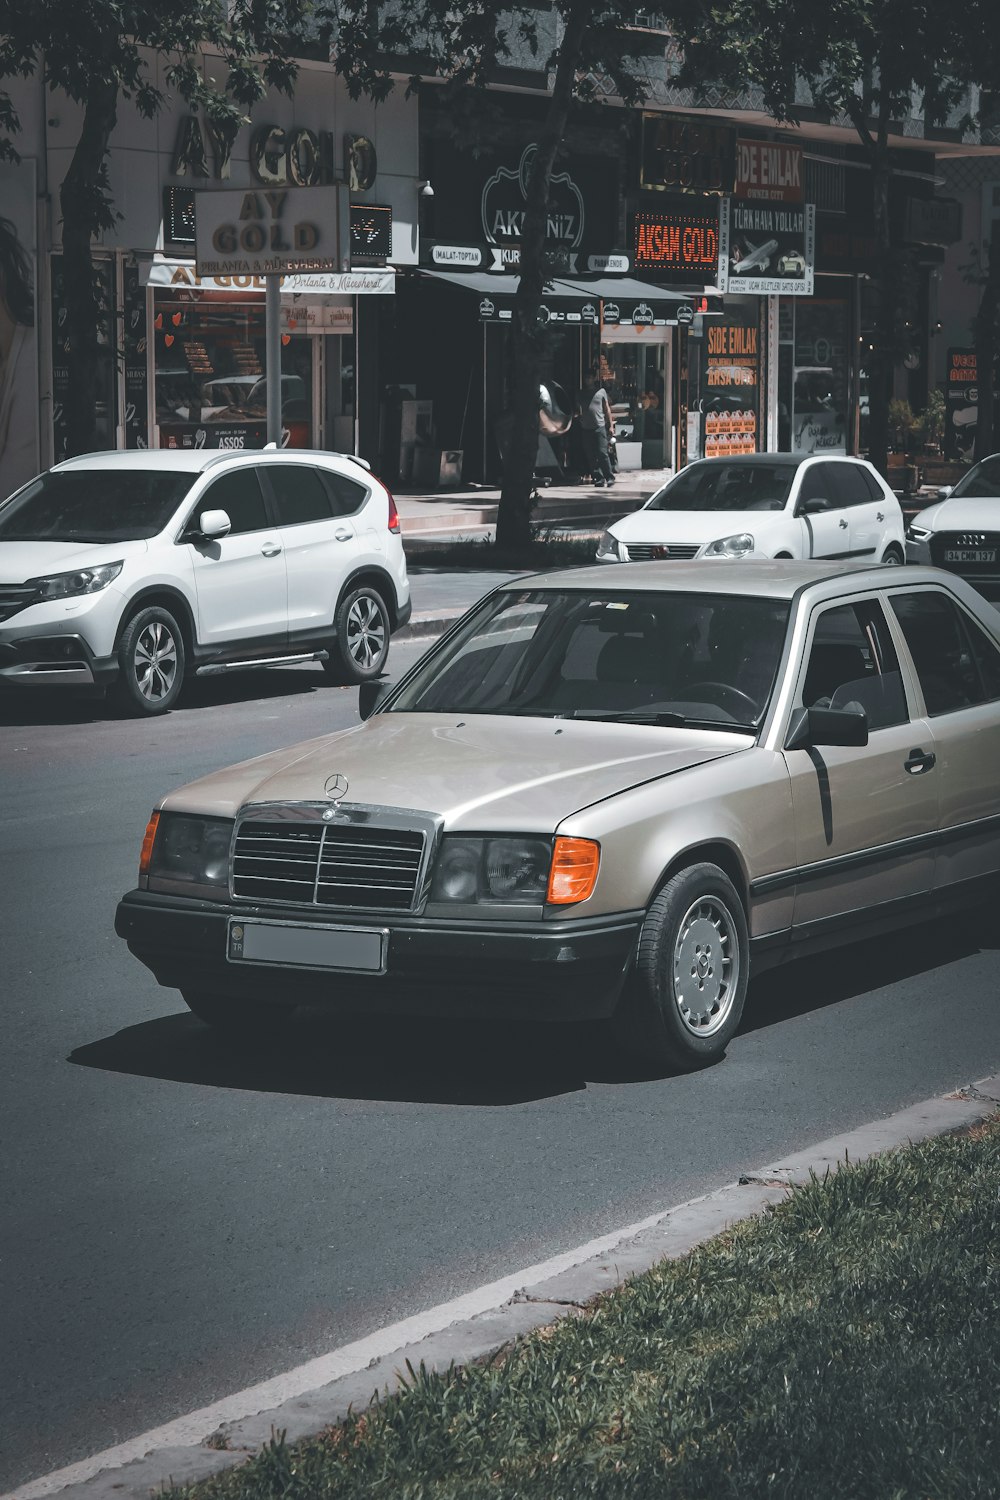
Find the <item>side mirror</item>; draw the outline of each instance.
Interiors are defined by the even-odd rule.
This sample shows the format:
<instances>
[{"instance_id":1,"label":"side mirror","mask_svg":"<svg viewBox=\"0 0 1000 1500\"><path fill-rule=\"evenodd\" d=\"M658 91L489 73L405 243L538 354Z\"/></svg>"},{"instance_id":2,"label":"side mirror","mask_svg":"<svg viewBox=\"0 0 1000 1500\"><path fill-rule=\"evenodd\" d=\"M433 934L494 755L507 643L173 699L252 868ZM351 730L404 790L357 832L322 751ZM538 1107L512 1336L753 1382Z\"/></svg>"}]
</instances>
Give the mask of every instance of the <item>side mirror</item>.
<instances>
[{"instance_id":1,"label":"side mirror","mask_svg":"<svg viewBox=\"0 0 1000 1500\"><path fill-rule=\"evenodd\" d=\"M821 513L827 511L830 507L828 500L824 497L814 497L816 496L800 501L797 507L797 514L804 515Z\"/></svg>"},{"instance_id":2,"label":"side mirror","mask_svg":"<svg viewBox=\"0 0 1000 1500\"><path fill-rule=\"evenodd\" d=\"M940 500L946 500L953 494L954 486L948 485L938 487L937 498Z\"/></svg>"},{"instance_id":3,"label":"side mirror","mask_svg":"<svg viewBox=\"0 0 1000 1500\"><path fill-rule=\"evenodd\" d=\"M813 746L831 746L864 747L868 742L868 719L863 709L847 710L814 707L797 709L793 714L785 744L785 750L807 749Z\"/></svg>"},{"instance_id":4,"label":"side mirror","mask_svg":"<svg viewBox=\"0 0 1000 1500\"><path fill-rule=\"evenodd\" d=\"M198 529L201 535L210 540L218 539L228 534L231 529L231 522L227 513L222 509L204 511L198 518Z\"/></svg>"},{"instance_id":5,"label":"side mirror","mask_svg":"<svg viewBox=\"0 0 1000 1500\"><path fill-rule=\"evenodd\" d=\"M383 680L376 679L360 683L359 690L358 710L360 718L364 721L370 718L376 711L380 704L387 696L393 684Z\"/></svg>"}]
</instances>

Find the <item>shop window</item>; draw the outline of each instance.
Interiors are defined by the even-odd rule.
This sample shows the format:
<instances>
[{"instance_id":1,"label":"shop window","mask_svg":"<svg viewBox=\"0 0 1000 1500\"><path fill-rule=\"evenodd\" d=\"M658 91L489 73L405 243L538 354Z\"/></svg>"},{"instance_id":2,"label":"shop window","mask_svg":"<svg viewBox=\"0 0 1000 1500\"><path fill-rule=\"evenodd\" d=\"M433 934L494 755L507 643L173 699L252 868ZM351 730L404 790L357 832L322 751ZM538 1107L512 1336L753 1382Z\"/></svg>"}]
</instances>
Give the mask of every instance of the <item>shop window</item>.
<instances>
[{"instance_id":1,"label":"shop window","mask_svg":"<svg viewBox=\"0 0 1000 1500\"><path fill-rule=\"evenodd\" d=\"M827 452L846 453L848 448L848 310L846 301L815 299L799 299L794 308L794 358L791 423L791 451L802 453Z\"/></svg>"},{"instance_id":2,"label":"shop window","mask_svg":"<svg viewBox=\"0 0 1000 1500\"><path fill-rule=\"evenodd\" d=\"M232 473L221 477L212 483L199 500L197 513L215 509L226 511L231 523L230 535L238 535L265 529L269 524L257 472L254 468L242 468Z\"/></svg>"},{"instance_id":3,"label":"shop window","mask_svg":"<svg viewBox=\"0 0 1000 1500\"><path fill-rule=\"evenodd\" d=\"M275 501L278 521L281 526L305 524L311 522L330 519L332 512L331 500L315 468L300 464L268 464L266 474Z\"/></svg>"}]
</instances>

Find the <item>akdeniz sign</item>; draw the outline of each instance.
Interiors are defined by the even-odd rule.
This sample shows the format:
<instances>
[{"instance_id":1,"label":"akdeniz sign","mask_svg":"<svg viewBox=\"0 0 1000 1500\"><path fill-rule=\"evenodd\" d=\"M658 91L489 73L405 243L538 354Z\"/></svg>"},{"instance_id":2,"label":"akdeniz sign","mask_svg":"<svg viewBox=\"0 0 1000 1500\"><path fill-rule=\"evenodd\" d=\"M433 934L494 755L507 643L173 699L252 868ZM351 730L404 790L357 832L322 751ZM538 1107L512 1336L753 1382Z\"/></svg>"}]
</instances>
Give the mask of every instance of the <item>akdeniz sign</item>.
<instances>
[{"instance_id":1,"label":"akdeniz sign","mask_svg":"<svg viewBox=\"0 0 1000 1500\"><path fill-rule=\"evenodd\" d=\"M486 240L492 245L516 247L521 241L526 210L528 183L537 148L532 144L525 148L516 169L500 165L484 185L481 197L481 219ZM582 242L585 226L584 196L568 171L553 173L550 184L546 239L558 245L575 249Z\"/></svg>"}]
</instances>

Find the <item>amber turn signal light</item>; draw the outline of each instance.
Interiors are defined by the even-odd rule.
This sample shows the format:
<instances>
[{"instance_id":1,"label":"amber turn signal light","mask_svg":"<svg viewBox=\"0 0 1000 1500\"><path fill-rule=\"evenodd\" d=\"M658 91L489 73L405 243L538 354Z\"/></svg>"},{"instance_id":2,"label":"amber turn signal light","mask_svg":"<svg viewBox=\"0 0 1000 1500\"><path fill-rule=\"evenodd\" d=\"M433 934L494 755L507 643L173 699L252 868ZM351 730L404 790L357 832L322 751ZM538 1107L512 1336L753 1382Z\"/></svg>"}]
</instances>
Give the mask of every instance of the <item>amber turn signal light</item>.
<instances>
[{"instance_id":1,"label":"amber turn signal light","mask_svg":"<svg viewBox=\"0 0 1000 1500\"><path fill-rule=\"evenodd\" d=\"M159 819L159 812L153 812L147 824L140 854L139 874L143 879L147 876Z\"/></svg>"},{"instance_id":2,"label":"amber turn signal light","mask_svg":"<svg viewBox=\"0 0 1000 1500\"><path fill-rule=\"evenodd\" d=\"M592 894L597 878L600 859L600 845L588 839L565 837L556 837L548 883L547 902L555 904L566 904L577 903L586 899Z\"/></svg>"}]
</instances>

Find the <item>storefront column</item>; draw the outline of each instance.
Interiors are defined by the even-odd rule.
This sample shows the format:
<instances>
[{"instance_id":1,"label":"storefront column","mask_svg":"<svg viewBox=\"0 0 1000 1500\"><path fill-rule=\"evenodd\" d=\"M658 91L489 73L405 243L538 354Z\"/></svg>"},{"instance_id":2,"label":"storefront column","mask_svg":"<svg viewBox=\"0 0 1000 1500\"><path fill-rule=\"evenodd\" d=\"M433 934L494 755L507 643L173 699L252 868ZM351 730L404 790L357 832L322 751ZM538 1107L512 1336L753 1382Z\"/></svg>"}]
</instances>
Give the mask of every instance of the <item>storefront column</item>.
<instances>
[{"instance_id":1,"label":"storefront column","mask_svg":"<svg viewBox=\"0 0 1000 1500\"><path fill-rule=\"evenodd\" d=\"M779 452L778 423L778 377L779 355L779 296L771 293L766 299L766 389L765 452Z\"/></svg>"}]
</instances>

